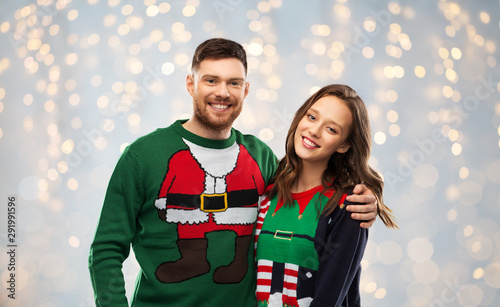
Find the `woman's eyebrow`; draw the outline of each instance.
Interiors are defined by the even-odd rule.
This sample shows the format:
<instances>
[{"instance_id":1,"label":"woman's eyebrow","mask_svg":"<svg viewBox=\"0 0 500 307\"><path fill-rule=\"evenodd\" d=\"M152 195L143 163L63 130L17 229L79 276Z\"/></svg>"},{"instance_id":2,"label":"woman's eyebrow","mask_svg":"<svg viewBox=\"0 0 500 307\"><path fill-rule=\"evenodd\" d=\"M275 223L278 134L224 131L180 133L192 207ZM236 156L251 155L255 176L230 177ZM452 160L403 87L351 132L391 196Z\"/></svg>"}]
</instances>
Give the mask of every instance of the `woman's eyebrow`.
<instances>
[{"instance_id":1,"label":"woman's eyebrow","mask_svg":"<svg viewBox=\"0 0 500 307\"><path fill-rule=\"evenodd\" d=\"M343 129L342 125L339 124L335 121L331 119L328 119L327 122L332 124L341 130L342 133L344 129ZM315 107L310 107L312 108L309 108L308 112L311 111L316 114L320 114L321 113L317 110L313 108Z\"/></svg>"}]
</instances>

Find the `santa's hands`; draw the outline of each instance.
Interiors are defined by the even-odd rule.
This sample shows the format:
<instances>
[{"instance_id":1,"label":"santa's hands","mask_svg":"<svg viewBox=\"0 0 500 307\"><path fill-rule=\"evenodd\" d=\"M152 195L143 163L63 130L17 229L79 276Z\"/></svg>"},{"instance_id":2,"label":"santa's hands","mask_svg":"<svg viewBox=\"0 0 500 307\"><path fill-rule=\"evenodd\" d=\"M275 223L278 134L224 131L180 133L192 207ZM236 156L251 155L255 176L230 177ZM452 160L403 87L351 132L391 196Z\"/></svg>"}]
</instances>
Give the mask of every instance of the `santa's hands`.
<instances>
[{"instance_id":1,"label":"santa's hands","mask_svg":"<svg viewBox=\"0 0 500 307\"><path fill-rule=\"evenodd\" d=\"M377 202L375 197L372 191L367 188L364 184L359 184L354 187L353 193L355 194L347 196L347 200L355 203L359 203L359 205L348 205L346 208L347 211L352 212L351 217L356 220L361 220L360 227L364 228L368 228L372 226L376 219L377 213Z\"/></svg>"},{"instance_id":2,"label":"santa's hands","mask_svg":"<svg viewBox=\"0 0 500 307\"><path fill-rule=\"evenodd\" d=\"M163 210L158 210L158 214L159 218L163 221L166 221L166 211L165 209Z\"/></svg>"}]
</instances>

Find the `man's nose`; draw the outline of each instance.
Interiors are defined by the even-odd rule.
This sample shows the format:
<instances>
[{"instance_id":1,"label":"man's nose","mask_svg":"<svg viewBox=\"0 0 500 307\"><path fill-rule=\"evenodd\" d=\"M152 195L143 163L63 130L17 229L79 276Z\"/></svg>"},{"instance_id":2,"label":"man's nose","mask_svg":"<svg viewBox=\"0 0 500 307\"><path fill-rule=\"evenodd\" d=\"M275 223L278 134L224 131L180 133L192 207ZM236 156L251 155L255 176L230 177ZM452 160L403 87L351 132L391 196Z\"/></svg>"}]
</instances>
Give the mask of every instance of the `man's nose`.
<instances>
[{"instance_id":1,"label":"man's nose","mask_svg":"<svg viewBox=\"0 0 500 307\"><path fill-rule=\"evenodd\" d=\"M230 94L228 90L227 84L223 82L221 82L218 86L216 94L217 96L223 98L221 99L225 99L230 96Z\"/></svg>"}]
</instances>

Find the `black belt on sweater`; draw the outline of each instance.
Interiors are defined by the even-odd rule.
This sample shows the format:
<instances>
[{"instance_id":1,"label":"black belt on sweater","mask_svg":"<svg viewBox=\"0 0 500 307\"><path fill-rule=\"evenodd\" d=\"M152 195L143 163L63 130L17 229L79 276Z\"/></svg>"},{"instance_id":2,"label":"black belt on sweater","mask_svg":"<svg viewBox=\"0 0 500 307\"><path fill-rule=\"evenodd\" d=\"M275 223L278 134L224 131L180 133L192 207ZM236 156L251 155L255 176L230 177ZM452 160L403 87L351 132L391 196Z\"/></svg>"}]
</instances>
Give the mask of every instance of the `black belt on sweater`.
<instances>
[{"instance_id":1,"label":"black belt on sweater","mask_svg":"<svg viewBox=\"0 0 500 307\"><path fill-rule=\"evenodd\" d=\"M315 242L314 238L310 236L301 234L296 234L291 231L287 231L277 230L274 232L269 231L265 230L261 230L261 234L267 234L272 235L277 239L282 239L291 241L293 237L299 238L306 239L310 241Z\"/></svg>"},{"instance_id":2,"label":"black belt on sweater","mask_svg":"<svg viewBox=\"0 0 500 307\"><path fill-rule=\"evenodd\" d=\"M167 194L167 205L185 208L199 208L203 211L208 212L219 212L224 211L228 208L234 208L248 206L256 204L258 200L258 193L256 189L249 190L242 190L234 191L218 194L208 194L194 195L171 193Z\"/></svg>"}]
</instances>

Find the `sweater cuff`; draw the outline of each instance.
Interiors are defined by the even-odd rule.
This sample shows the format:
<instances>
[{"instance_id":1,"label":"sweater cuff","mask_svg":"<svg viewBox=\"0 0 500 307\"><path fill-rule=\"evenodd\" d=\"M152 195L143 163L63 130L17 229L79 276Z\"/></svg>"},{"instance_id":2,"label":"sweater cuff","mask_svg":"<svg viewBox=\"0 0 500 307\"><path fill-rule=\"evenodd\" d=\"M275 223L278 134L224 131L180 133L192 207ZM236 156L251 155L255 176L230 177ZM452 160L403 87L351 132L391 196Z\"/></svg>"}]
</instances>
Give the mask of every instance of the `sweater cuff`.
<instances>
[{"instance_id":1,"label":"sweater cuff","mask_svg":"<svg viewBox=\"0 0 500 307\"><path fill-rule=\"evenodd\" d=\"M159 198L155 200L155 207L160 210L165 210L166 208L166 197L164 198Z\"/></svg>"}]
</instances>

